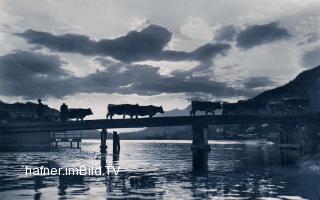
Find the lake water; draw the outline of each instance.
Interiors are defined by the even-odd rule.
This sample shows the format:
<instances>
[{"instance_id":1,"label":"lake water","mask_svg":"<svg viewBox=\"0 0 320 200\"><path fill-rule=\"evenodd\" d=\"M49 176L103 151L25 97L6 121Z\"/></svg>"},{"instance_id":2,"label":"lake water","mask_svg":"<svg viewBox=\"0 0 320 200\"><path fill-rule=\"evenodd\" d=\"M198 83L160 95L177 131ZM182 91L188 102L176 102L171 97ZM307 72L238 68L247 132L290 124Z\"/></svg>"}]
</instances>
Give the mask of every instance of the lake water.
<instances>
[{"instance_id":1,"label":"lake water","mask_svg":"<svg viewBox=\"0 0 320 200\"><path fill-rule=\"evenodd\" d=\"M255 142L221 141L211 141L210 145L212 149L209 155L209 168L207 172L192 172L192 153L190 149L190 141L121 141L121 154L113 158L112 151L107 152L106 165L120 166L120 171L118 175L100 176L31 176L25 175L25 166L31 166L38 167L42 166L55 167L100 166L99 140L84 140L81 150L65 148L50 152L0 152L0 200L39 199L118 199L126 198L131 199L271 199L307 199L318 200L320 196L320 168L319 160L313 158L305 159L300 159L296 152L280 152L275 145L259 144ZM108 148L112 150L112 143L108 140Z\"/></svg>"}]
</instances>

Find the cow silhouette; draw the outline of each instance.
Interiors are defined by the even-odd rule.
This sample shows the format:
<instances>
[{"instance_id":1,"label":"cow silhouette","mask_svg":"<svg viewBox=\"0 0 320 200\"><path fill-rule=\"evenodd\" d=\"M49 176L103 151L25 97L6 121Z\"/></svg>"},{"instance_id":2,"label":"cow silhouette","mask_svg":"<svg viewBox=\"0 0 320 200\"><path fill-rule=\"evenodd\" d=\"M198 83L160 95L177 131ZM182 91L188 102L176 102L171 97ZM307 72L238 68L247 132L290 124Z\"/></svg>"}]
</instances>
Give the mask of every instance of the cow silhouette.
<instances>
[{"instance_id":1,"label":"cow silhouette","mask_svg":"<svg viewBox=\"0 0 320 200\"><path fill-rule=\"evenodd\" d=\"M211 114L215 115L215 110L219 109L223 109L222 108L221 102L202 101L192 101L191 105L192 107L190 112L190 116L195 116L196 112L199 111L204 111L206 116L209 113L213 113Z\"/></svg>"},{"instance_id":2,"label":"cow silhouette","mask_svg":"<svg viewBox=\"0 0 320 200\"><path fill-rule=\"evenodd\" d=\"M92 115L93 113L91 109L90 108L86 109L78 108L72 108L68 109L68 119L76 119L77 122L80 118L81 120L82 122L84 118L88 115Z\"/></svg>"},{"instance_id":3,"label":"cow silhouette","mask_svg":"<svg viewBox=\"0 0 320 200\"><path fill-rule=\"evenodd\" d=\"M109 104L108 107L108 112L106 117L108 120L109 116L111 120L114 115L123 115L123 119L127 116L125 115L129 115L131 119L135 116L137 118L138 118L139 106L138 104L133 105L131 104L123 104L117 105L113 104Z\"/></svg>"},{"instance_id":4,"label":"cow silhouette","mask_svg":"<svg viewBox=\"0 0 320 200\"><path fill-rule=\"evenodd\" d=\"M158 113L160 113L164 114L164 110L163 110L162 106L157 107L157 106L150 105L148 106L139 106L138 115L141 116L149 116L151 118Z\"/></svg>"}]
</instances>

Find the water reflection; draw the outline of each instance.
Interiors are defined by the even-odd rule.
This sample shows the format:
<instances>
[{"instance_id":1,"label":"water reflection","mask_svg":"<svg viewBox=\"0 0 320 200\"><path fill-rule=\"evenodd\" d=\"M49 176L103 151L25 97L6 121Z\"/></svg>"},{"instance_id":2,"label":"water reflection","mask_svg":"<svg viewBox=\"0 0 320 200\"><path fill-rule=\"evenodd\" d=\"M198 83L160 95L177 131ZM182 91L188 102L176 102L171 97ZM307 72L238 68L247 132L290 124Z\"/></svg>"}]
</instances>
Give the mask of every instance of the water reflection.
<instances>
[{"instance_id":1,"label":"water reflection","mask_svg":"<svg viewBox=\"0 0 320 200\"><path fill-rule=\"evenodd\" d=\"M87 199L139 198L156 199L211 199L223 197L223 199L257 199L261 197L270 197L282 199L279 196L297 196L310 199L318 199L320 195L320 175L315 171L307 171L316 168L318 164L301 165L300 155L293 151L280 151L273 146L264 145L244 144L240 142L230 143L223 143L219 142L211 144L211 151L208 155L208 169L204 171L194 171L192 167L192 154L189 141L167 141L163 142L155 141L122 141L122 151L117 155L109 153L105 154L99 154L99 141L87 141L82 146L82 150L75 150L65 149L54 152L1 153L0 174L0 199L76 199L80 198ZM84 166L102 166L113 165L116 169L120 165L120 172L118 176L111 174L107 176L28 176L24 175L24 165L33 166L61 167ZM305 166L304 170L300 170L299 166Z\"/></svg>"}]
</instances>

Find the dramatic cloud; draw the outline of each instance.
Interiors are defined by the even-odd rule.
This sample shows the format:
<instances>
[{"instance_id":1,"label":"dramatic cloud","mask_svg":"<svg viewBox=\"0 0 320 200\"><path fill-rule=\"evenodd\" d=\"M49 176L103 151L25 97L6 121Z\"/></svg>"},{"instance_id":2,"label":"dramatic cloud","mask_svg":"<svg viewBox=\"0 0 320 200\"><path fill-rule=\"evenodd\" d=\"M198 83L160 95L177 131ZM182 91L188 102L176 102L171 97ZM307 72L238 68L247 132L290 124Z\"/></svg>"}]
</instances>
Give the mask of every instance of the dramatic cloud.
<instances>
[{"instance_id":1,"label":"dramatic cloud","mask_svg":"<svg viewBox=\"0 0 320 200\"><path fill-rule=\"evenodd\" d=\"M123 94L133 94L133 93L141 95L154 95L162 93L193 93L195 92L213 95L217 97L222 97L245 96L252 95L251 91L242 90L238 90L227 86L227 83L213 81L207 76L194 77L186 76L180 76L176 74L171 76L164 76L159 73L160 68L156 67L151 67L147 65L124 65L120 63L116 64L110 65L104 70L90 75L84 78L84 81L88 90L82 92L89 92L93 90L97 92L115 92Z\"/></svg>"},{"instance_id":2,"label":"dramatic cloud","mask_svg":"<svg viewBox=\"0 0 320 200\"><path fill-rule=\"evenodd\" d=\"M127 94L154 95L164 93L198 93L209 94L213 96L220 97L251 96L253 91L230 88L226 83L211 80L209 76L200 76L196 77L190 76L183 76L179 73L168 76L164 76L159 73L160 68L147 65L140 65L104 62L104 58L99 60L105 69L81 78L74 76L62 68L64 63L58 56L51 56L38 53L34 53L23 51L20 51L0 57L0 93L3 95L22 96L26 98L36 98L52 96L60 98L68 95L72 95L78 93L114 93Z\"/></svg>"},{"instance_id":3,"label":"dramatic cloud","mask_svg":"<svg viewBox=\"0 0 320 200\"><path fill-rule=\"evenodd\" d=\"M224 26L218 30L216 31L215 35L214 40L218 42L229 41L233 41L237 33L237 29L232 25L227 25L229 26Z\"/></svg>"},{"instance_id":4,"label":"dramatic cloud","mask_svg":"<svg viewBox=\"0 0 320 200\"><path fill-rule=\"evenodd\" d=\"M303 67L308 68L318 66L320 63L320 46L318 47L317 47L309 51L305 52L302 58L302 61Z\"/></svg>"},{"instance_id":5,"label":"dramatic cloud","mask_svg":"<svg viewBox=\"0 0 320 200\"><path fill-rule=\"evenodd\" d=\"M276 84L276 82L275 82L268 77L251 77L249 78L243 82L244 87L250 89L252 89L264 87L268 87L272 86Z\"/></svg>"},{"instance_id":6,"label":"dramatic cloud","mask_svg":"<svg viewBox=\"0 0 320 200\"><path fill-rule=\"evenodd\" d=\"M70 88L68 83L66 84L65 80L70 76L69 72L61 68L64 63L59 57L46 55L39 53L34 53L23 51L17 51L17 52L0 57L0 91L1 95L16 96L22 96L26 98L35 98L50 95L57 95L61 96L68 95L72 91L72 87Z\"/></svg>"},{"instance_id":7,"label":"dramatic cloud","mask_svg":"<svg viewBox=\"0 0 320 200\"><path fill-rule=\"evenodd\" d=\"M252 25L245 28L244 30L239 33L236 39L237 44L236 45L241 48L246 49L247 49L260 45L271 43L276 41L290 38L291 36L287 29L280 27L280 25L276 22L272 22L272 23L261 25Z\"/></svg>"},{"instance_id":8,"label":"dramatic cloud","mask_svg":"<svg viewBox=\"0 0 320 200\"><path fill-rule=\"evenodd\" d=\"M22 37L29 43L46 47L54 51L77 53L85 55L91 55L110 56L116 59L127 63L135 61L152 60L171 60L175 61L182 60L206 60L224 52L231 47L227 44L214 44L208 43L198 48L191 52L177 51L163 50L171 39L172 33L163 27L155 25L149 25L149 26L140 31L130 31L127 35L113 39L105 39L97 41L93 40L88 37L83 35L73 34L55 35L51 33L38 31L30 29L22 33L15 34Z\"/></svg>"}]
</instances>

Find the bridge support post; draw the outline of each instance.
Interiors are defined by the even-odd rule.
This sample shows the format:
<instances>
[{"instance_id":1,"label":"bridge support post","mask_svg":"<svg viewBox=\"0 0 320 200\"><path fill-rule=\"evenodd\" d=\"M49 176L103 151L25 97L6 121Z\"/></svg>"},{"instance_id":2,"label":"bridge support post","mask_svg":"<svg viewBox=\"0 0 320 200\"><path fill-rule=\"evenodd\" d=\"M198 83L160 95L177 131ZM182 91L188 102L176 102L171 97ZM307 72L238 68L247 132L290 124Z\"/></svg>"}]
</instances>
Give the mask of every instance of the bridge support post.
<instances>
[{"instance_id":1,"label":"bridge support post","mask_svg":"<svg viewBox=\"0 0 320 200\"><path fill-rule=\"evenodd\" d=\"M107 147L106 141L107 139L107 133L106 129L102 129L101 133L100 136L101 134L101 139L100 152L101 154L106 153Z\"/></svg>"},{"instance_id":2,"label":"bridge support post","mask_svg":"<svg viewBox=\"0 0 320 200\"><path fill-rule=\"evenodd\" d=\"M280 124L280 136L279 140L280 148L283 149L289 149L302 150L303 146L303 139L301 136L302 124L300 124L292 122L288 122Z\"/></svg>"},{"instance_id":3,"label":"bridge support post","mask_svg":"<svg viewBox=\"0 0 320 200\"><path fill-rule=\"evenodd\" d=\"M284 123L280 125L280 138L279 142L281 150L282 149L292 149L299 150L304 153L309 154L313 154L318 153L319 149L320 139L320 134L318 134L320 126L318 123L314 122L309 122L307 123L303 123L299 124L295 123Z\"/></svg>"},{"instance_id":4,"label":"bridge support post","mask_svg":"<svg viewBox=\"0 0 320 200\"><path fill-rule=\"evenodd\" d=\"M304 153L309 154L316 154L320 152L320 131L320 127L319 123L313 122L309 122L311 123L305 123L303 129L302 127L301 136L303 143L302 142L303 151Z\"/></svg>"},{"instance_id":5,"label":"bridge support post","mask_svg":"<svg viewBox=\"0 0 320 200\"><path fill-rule=\"evenodd\" d=\"M101 172L102 174L106 174L107 170L106 168L107 164L106 163L106 155L107 154L103 153L102 152L100 162L101 168Z\"/></svg>"},{"instance_id":6,"label":"bridge support post","mask_svg":"<svg viewBox=\"0 0 320 200\"><path fill-rule=\"evenodd\" d=\"M193 136L192 146L191 148L193 155L193 171L206 171L208 168L208 153L209 153L211 149L208 143L208 139L207 135L208 125L196 124L192 126Z\"/></svg>"},{"instance_id":7,"label":"bridge support post","mask_svg":"<svg viewBox=\"0 0 320 200\"><path fill-rule=\"evenodd\" d=\"M113 131L113 154L119 154L120 152L120 139L118 133L115 131Z\"/></svg>"}]
</instances>

